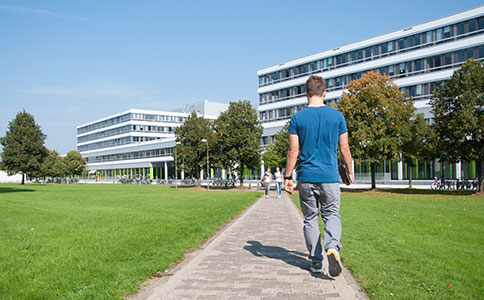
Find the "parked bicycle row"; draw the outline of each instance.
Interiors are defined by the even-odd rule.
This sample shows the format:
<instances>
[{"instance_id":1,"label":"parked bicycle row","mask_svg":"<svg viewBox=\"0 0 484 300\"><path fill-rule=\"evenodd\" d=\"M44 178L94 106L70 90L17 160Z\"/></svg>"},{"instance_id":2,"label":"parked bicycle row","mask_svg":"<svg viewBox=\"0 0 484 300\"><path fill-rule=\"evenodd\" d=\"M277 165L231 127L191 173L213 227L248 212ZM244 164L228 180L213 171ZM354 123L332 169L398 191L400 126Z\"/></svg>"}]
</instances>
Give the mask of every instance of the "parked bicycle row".
<instances>
[{"instance_id":1,"label":"parked bicycle row","mask_svg":"<svg viewBox=\"0 0 484 300\"><path fill-rule=\"evenodd\" d=\"M434 190L473 190L477 191L479 186L479 181L476 179L452 179L438 178L436 176L434 182L431 183L431 189Z\"/></svg>"},{"instance_id":2,"label":"parked bicycle row","mask_svg":"<svg viewBox=\"0 0 484 300\"><path fill-rule=\"evenodd\" d=\"M32 180L32 182L42 183L48 183L67 184L75 184L79 183L79 179L75 178L63 177L56 177L52 178L48 178L40 179L37 178Z\"/></svg>"},{"instance_id":3,"label":"parked bicycle row","mask_svg":"<svg viewBox=\"0 0 484 300\"><path fill-rule=\"evenodd\" d=\"M139 177L131 178L123 177L119 177L114 180L114 183L125 184L149 184L170 185L174 185L175 181L173 178L152 180L150 179L144 179ZM222 178L217 177L210 180L209 184L212 186L227 186L234 187L237 181L233 178L222 179ZM194 177L187 177L182 180L177 180L179 185L184 185L193 186L199 184L199 180Z\"/></svg>"}]
</instances>

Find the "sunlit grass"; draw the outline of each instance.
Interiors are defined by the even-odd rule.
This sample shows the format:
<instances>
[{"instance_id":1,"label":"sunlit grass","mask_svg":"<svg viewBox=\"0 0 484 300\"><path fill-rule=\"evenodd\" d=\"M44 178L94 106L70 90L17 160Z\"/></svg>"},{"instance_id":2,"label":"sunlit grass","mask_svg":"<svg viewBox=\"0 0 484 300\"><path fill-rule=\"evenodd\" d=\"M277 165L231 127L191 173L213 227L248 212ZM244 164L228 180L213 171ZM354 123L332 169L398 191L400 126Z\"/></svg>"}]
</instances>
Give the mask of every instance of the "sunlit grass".
<instances>
[{"instance_id":1,"label":"sunlit grass","mask_svg":"<svg viewBox=\"0 0 484 300\"><path fill-rule=\"evenodd\" d=\"M345 266L349 269L372 299L483 299L484 291L484 196L453 193L435 193L427 191L403 190L388 190L376 192L344 192L342 196L341 213L343 226L342 249L341 253ZM292 197L298 203L298 194Z\"/></svg>"},{"instance_id":2,"label":"sunlit grass","mask_svg":"<svg viewBox=\"0 0 484 300\"><path fill-rule=\"evenodd\" d=\"M177 191L172 188L160 186L109 185L0 185L0 299L117 299L137 289L141 283L158 270L164 270L182 258L186 251L197 246L216 231L219 227L235 216L259 197L260 193L212 191L197 191L182 189Z\"/></svg>"}]
</instances>

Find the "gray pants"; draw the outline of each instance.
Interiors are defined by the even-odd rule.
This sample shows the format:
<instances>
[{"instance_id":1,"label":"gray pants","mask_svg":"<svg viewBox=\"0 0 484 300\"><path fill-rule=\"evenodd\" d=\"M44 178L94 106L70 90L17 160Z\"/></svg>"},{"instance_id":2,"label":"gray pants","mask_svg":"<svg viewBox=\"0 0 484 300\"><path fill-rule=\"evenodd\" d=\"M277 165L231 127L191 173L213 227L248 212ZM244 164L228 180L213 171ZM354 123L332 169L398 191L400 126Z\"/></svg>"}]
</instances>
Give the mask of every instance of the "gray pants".
<instances>
[{"instance_id":1,"label":"gray pants","mask_svg":"<svg viewBox=\"0 0 484 300\"><path fill-rule=\"evenodd\" d=\"M269 195L270 185L270 183L266 182L265 183L265 187L264 185L265 191L265 195Z\"/></svg>"},{"instance_id":2,"label":"gray pants","mask_svg":"<svg viewBox=\"0 0 484 300\"><path fill-rule=\"evenodd\" d=\"M339 251L342 247L340 241L342 229L339 211L340 207L340 193L339 183L309 183L299 182L299 190L301 207L304 215L304 232L307 248L309 252L309 259L314 262L322 261L323 257L322 255L321 238L320 232L318 224L319 212L318 206L320 206L321 215L325 225L324 234L324 250L335 249Z\"/></svg>"}]
</instances>

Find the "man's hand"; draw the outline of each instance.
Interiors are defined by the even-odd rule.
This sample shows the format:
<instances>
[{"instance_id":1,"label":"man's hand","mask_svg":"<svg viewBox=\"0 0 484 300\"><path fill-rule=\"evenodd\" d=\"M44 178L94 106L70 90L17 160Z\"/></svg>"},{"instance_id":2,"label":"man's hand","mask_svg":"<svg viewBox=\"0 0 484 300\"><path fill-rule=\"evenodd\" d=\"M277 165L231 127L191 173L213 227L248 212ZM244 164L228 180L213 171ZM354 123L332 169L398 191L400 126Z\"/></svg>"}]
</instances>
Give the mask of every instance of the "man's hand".
<instances>
[{"instance_id":1,"label":"man's hand","mask_svg":"<svg viewBox=\"0 0 484 300\"><path fill-rule=\"evenodd\" d=\"M285 182L284 187L285 191L289 193L289 194L293 194L293 183L292 179L286 179Z\"/></svg>"}]
</instances>

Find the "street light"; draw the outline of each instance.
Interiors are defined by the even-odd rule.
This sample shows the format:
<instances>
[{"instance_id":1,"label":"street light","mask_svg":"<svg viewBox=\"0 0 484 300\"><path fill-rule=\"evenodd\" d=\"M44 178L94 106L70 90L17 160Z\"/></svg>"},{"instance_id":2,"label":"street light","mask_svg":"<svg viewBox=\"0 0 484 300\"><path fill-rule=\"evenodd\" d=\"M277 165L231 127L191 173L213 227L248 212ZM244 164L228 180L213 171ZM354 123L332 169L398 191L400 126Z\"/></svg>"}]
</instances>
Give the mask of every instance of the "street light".
<instances>
[{"instance_id":1,"label":"street light","mask_svg":"<svg viewBox=\"0 0 484 300\"><path fill-rule=\"evenodd\" d=\"M209 168L209 151L207 138L206 140L205 138L201 140L202 143L206 143L207 147L207 190L209 190L209 175L210 177Z\"/></svg>"},{"instance_id":2,"label":"street light","mask_svg":"<svg viewBox=\"0 0 484 300\"><path fill-rule=\"evenodd\" d=\"M182 144L180 142L176 142L175 149L175 186L177 190L177 145L178 145Z\"/></svg>"}]
</instances>

